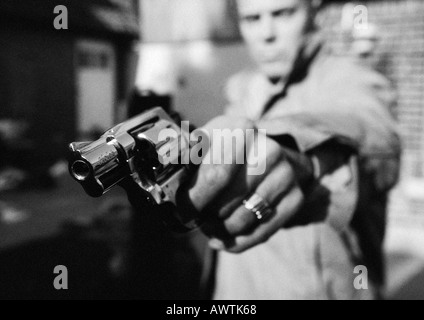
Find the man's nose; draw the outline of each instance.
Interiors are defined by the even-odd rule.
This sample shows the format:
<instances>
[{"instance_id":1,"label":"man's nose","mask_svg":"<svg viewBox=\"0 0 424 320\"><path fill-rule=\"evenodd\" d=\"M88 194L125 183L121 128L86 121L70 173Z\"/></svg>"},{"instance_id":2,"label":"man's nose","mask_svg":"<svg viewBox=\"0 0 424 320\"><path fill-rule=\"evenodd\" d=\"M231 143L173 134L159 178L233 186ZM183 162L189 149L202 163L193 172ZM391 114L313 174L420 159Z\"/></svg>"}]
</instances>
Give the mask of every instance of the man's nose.
<instances>
[{"instance_id":1,"label":"man's nose","mask_svg":"<svg viewBox=\"0 0 424 320\"><path fill-rule=\"evenodd\" d=\"M275 27L275 25L272 17L270 16L263 16L261 20L261 34L263 41L268 42L274 42L276 38Z\"/></svg>"}]
</instances>

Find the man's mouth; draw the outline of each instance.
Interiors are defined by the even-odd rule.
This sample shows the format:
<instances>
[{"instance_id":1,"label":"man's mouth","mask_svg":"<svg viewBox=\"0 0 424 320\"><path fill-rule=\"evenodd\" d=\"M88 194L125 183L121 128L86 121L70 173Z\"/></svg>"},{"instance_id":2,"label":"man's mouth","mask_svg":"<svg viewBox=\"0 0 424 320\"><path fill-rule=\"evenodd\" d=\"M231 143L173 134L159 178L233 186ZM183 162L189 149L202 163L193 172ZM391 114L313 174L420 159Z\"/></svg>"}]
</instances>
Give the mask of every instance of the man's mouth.
<instances>
[{"instance_id":1,"label":"man's mouth","mask_svg":"<svg viewBox=\"0 0 424 320\"><path fill-rule=\"evenodd\" d=\"M280 62L285 60L285 55L278 52L270 52L272 53L267 52L265 53L259 53L259 60L262 62L267 63L276 62Z\"/></svg>"}]
</instances>

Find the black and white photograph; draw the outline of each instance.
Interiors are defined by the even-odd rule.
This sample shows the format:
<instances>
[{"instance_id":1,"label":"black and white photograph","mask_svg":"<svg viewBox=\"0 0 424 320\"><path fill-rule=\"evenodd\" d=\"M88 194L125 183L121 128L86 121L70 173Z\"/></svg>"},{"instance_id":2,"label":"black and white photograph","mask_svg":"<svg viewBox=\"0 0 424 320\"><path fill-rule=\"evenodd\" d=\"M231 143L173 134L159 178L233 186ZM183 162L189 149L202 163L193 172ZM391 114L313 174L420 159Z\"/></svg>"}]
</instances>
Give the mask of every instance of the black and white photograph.
<instances>
[{"instance_id":1,"label":"black and white photograph","mask_svg":"<svg viewBox=\"0 0 424 320\"><path fill-rule=\"evenodd\" d=\"M266 311L259 301L318 300L362 300L381 301L424 300L424 0L0 0L0 300L142 300L162 302L145 306L160 316L262 315Z\"/></svg>"}]
</instances>

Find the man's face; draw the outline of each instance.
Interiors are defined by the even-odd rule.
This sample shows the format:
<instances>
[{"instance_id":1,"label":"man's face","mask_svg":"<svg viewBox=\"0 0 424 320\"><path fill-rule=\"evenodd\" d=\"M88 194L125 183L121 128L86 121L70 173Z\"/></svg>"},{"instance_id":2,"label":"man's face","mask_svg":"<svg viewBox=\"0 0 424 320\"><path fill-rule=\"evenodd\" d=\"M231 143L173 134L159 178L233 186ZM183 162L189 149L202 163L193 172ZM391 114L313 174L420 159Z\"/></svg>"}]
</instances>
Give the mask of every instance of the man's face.
<instances>
[{"instance_id":1,"label":"man's face","mask_svg":"<svg viewBox=\"0 0 424 320\"><path fill-rule=\"evenodd\" d=\"M298 56L300 50L304 45L306 39L307 27L310 23L310 0L237 0L240 23L240 30L245 41L253 58L268 78L273 79L286 79L293 68L295 61Z\"/></svg>"}]
</instances>

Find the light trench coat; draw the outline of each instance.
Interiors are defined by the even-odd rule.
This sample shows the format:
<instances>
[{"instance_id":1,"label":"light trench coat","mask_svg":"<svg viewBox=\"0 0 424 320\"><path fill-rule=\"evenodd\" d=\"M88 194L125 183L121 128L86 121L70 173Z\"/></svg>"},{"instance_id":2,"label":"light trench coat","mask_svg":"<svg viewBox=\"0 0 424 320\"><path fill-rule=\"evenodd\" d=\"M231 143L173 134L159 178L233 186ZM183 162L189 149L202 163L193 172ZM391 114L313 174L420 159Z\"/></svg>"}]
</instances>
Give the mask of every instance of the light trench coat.
<instances>
[{"instance_id":1,"label":"light trench coat","mask_svg":"<svg viewBox=\"0 0 424 320\"><path fill-rule=\"evenodd\" d=\"M265 242L239 254L218 252L214 272L213 299L268 299L371 299L380 297L379 292L384 284L384 264L382 250L385 226L387 193L396 182L398 175L400 143L395 122L389 110L395 102L395 96L388 81L381 75L363 66L352 58L334 56L317 42L302 53L303 67L293 72L294 76L283 90L274 88L262 74L254 70L243 71L231 77L225 90L229 103L225 113L230 116L245 117L253 120L258 128L266 130L268 136L275 137L287 135L294 139L300 151L306 152L332 139L357 151L344 166L322 178L320 184L328 193L326 202L318 190L310 196L304 208L311 219L305 224L282 229ZM367 276L368 282L358 281L358 276ZM274 103L266 106L268 101L277 93ZM363 275L363 269L354 269L358 266L366 267L367 273Z\"/></svg>"}]
</instances>

